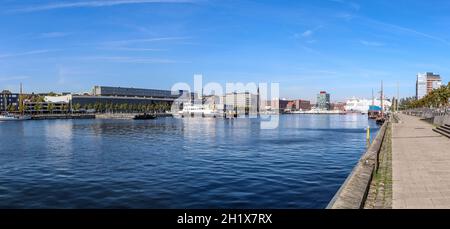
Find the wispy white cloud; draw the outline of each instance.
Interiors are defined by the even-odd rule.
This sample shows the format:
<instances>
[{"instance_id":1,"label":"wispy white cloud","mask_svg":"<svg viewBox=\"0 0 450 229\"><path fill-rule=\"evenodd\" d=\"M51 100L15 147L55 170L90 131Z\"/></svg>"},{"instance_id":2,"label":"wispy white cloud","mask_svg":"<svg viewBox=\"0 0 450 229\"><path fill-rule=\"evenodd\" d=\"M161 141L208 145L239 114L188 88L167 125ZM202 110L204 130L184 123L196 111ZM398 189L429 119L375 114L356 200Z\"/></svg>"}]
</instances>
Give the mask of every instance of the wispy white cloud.
<instances>
[{"instance_id":1,"label":"wispy white cloud","mask_svg":"<svg viewBox=\"0 0 450 229\"><path fill-rule=\"evenodd\" d=\"M121 63L126 63L145 64L167 64L182 63L186 63L184 62L169 59L151 58L142 58L138 57L120 56L93 56L89 57L86 57L82 59L89 60L110 62Z\"/></svg>"},{"instance_id":2,"label":"wispy white cloud","mask_svg":"<svg viewBox=\"0 0 450 229\"><path fill-rule=\"evenodd\" d=\"M132 24L127 24L121 23L117 25L137 31L141 33L148 34L153 34L155 31L150 28L148 28L145 26L138 25Z\"/></svg>"},{"instance_id":3,"label":"wispy white cloud","mask_svg":"<svg viewBox=\"0 0 450 229\"><path fill-rule=\"evenodd\" d=\"M63 85L67 84L68 80L68 76L72 74L71 70L64 67L60 67L58 70L58 75L57 73L58 77L57 84L62 85Z\"/></svg>"},{"instance_id":4,"label":"wispy white cloud","mask_svg":"<svg viewBox=\"0 0 450 229\"><path fill-rule=\"evenodd\" d=\"M296 39L300 39L310 37L312 36L314 32L311 30L307 30L305 31L300 33L296 33L292 36Z\"/></svg>"},{"instance_id":5,"label":"wispy white cloud","mask_svg":"<svg viewBox=\"0 0 450 229\"><path fill-rule=\"evenodd\" d=\"M151 46L165 44L183 44L181 45L190 44L186 42L192 37L151 37L153 38L129 39L125 40L121 40L105 41L97 43L87 44L86 45L90 46L94 45L96 49L101 50L121 51L126 52L164 52L170 50L166 48L158 48L148 47ZM134 60L137 62L152 62L149 60ZM127 60L121 60L124 62Z\"/></svg>"},{"instance_id":6,"label":"wispy white cloud","mask_svg":"<svg viewBox=\"0 0 450 229\"><path fill-rule=\"evenodd\" d=\"M367 46L371 46L380 47L385 45L384 43L371 41L361 40L358 42L361 43L363 45Z\"/></svg>"},{"instance_id":7,"label":"wispy white cloud","mask_svg":"<svg viewBox=\"0 0 450 229\"><path fill-rule=\"evenodd\" d=\"M311 37L309 36L313 35L314 31L310 30L307 30L300 35L303 37Z\"/></svg>"},{"instance_id":8,"label":"wispy white cloud","mask_svg":"<svg viewBox=\"0 0 450 229\"><path fill-rule=\"evenodd\" d=\"M158 52L167 51L167 49L163 49L145 48L137 48L119 47L103 47L98 49L105 50L109 50L122 51L139 52Z\"/></svg>"},{"instance_id":9,"label":"wispy white cloud","mask_svg":"<svg viewBox=\"0 0 450 229\"><path fill-rule=\"evenodd\" d=\"M352 20L355 16L355 15L348 13L339 13L335 15L337 16L336 17L340 19L344 19L344 20L348 21Z\"/></svg>"},{"instance_id":10,"label":"wispy white cloud","mask_svg":"<svg viewBox=\"0 0 450 229\"><path fill-rule=\"evenodd\" d=\"M46 4L41 4L15 9L11 12L29 12L44 11L61 9L72 8L85 8L104 7L121 5L132 4L139 4L162 3L190 3L196 0L92 0L88 1L76 1L54 2Z\"/></svg>"},{"instance_id":11,"label":"wispy white cloud","mask_svg":"<svg viewBox=\"0 0 450 229\"><path fill-rule=\"evenodd\" d=\"M41 39L50 38L56 38L65 37L70 35L70 33L62 32L49 32L45 33L42 33L38 35L38 38L43 38Z\"/></svg>"},{"instance_id":12,"label":"wispy white cloud","mask_svg":"<svg viewBox=\"0 0 450 229\"><path fill-rule=\"evenodd\" d=\"M0 54L0 59L15 57L25 56L41 54L52 52L57 50L34 50L32 51L22 52L18 53Z\"/></svg>"},{"instance_id":13,"label":"wispy white cloud","mask_svg":"<svg viewBox=\"0 0 450 229\"><path fill-rule=\"evenodd\" d=\"M301 45L300 48L307 52L317 55L322 55L322 53L312 48L305 46Z\"/></svg>"},{"instance_id":14,"label":"wispy white cloud","mask_svg":"<svg viewBox=\"0 0 450 229\"><path fill-rule=\"evenodd\" d=\"M7 76L5 77L0 77L0 82L13 81L24 80L29 78L29 76Z\"/></svg>"},{"instance_id":15,"label":"wispy white cloud","mask_svg":"<svg viewBox=\"0 0 450 229\"><path fill-rule=\"evenodd\" d=\"M302 38L307 39L307 38L311 38L316 32L317 31L323 28L323 26L317 26L316 28L312 29L308 29L303 32L299 33L295 33L294 36L294 38L298 39Z\"/></svg>"},{"instance_id":16,"label":"wispy white cloud","mask_svg":"<svg viewBox=\"0 0 450 229\"><path fill-rule=\"evenodd\" d=\"M105 42L101 45L106 45L106 46L110 45L115 46L122 45L126 45L138 43L147 43L154 42L173 41L178 41L190 39L190 37L156 37L158 38L154 38L136 39L122 40Z\"/></svg>"},{"instance_id":17,"label":"wispy white cloud","mask_svg":"<svg viewBox=\"0 0 450 229\"><path fill-rule=\"evenodd\" d=\"M387 29L395 33L403 33L420 37L428 39L439 42L446 45L450 45L450 41L440 37L426 33L417 30L394 24L384 22L368 18L360 17L358 18L366 21L378 27L378 28L386 30Z\"/></svg>"},{"instance_id":18,"label":"wispy white cloud","mask_svg":"<svg viewBox=\"0 0 450 229\"><path fill-rule=\"evenodd\" d=\"M361 9L361 5L360 5L357 3L351 1L343 0L330 0L330 1L341 4L341 5L345 5L345 6L349 7L354 10L357 11Z\"/></svg>"}]
</instances>

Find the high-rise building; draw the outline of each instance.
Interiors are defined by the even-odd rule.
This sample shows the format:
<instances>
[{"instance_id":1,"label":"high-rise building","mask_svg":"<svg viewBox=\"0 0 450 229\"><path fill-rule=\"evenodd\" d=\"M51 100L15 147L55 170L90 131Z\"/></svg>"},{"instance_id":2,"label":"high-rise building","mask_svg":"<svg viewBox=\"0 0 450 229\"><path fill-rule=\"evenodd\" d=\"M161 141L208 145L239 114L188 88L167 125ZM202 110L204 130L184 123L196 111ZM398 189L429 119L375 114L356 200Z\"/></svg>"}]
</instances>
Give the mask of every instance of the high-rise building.
<instances>
[{"instance_id":1,"label":"high-rise building","mask_svg":"<svg viewBox=\"0 0 450 229\"><path fill-rule=\"evenodd\" d=\"M433 72L429 72L425 73L418 73L417 75L416 90L416 99L420 99L424 97L433 90L441 87L442 85L442 81L440 75L432 73Z\"/></svg>"},{"instance_id":2,"label":"high-rise building","mask_svg":"<svg viewBox=\"0 0 450 229\"><path fill-rule=\"evenodd\" d=\"M317 108L323 110L330 110L331 106L330 99L330 94L324 91L321 91L317 96Z\"/></svg>"}]
</instances>

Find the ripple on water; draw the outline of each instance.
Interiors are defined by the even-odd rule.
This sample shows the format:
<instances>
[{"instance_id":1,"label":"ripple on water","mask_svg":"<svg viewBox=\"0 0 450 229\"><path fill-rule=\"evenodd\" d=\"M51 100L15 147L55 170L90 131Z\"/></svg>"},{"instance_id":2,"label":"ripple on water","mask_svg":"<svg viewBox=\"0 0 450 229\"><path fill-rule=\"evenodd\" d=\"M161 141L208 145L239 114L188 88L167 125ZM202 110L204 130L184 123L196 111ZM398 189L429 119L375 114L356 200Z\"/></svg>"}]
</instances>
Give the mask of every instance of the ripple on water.
<instances>
[{"instance_id":1,"label":"ripple on water","mask_svg":"<svg viewBox=\"0 0 450 229\"><path fill-rule=\"evenodd\" d=\"M280 117L280 128L273 130L260 130L258 121L245 119L232 120L208 119L188 119L182 120L167 118L147 121L115 120L65 120L7 123L0 123L0 208L324 208L358 160L365 148L365 128L370 124L375 132L377 127L363 116L348 117L344 116L313 116L293 115Z\"/></svg>"}]
</instances>

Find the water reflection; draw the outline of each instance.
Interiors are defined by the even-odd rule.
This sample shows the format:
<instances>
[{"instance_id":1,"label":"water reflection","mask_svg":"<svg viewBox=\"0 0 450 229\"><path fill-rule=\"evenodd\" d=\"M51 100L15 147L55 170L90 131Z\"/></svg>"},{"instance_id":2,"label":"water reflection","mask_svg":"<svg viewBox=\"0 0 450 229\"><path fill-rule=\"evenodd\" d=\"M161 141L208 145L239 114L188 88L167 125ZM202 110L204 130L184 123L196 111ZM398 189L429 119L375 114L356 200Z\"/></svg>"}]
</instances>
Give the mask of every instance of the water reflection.
<instances>
[{"instance_id":1,"label":"water reflection","mask_svg":"<svg viewBox=\"0 0 450 229\"><path fill-rule=\"evenodd\" d=\"M44 133L47 150L48 154L55 154L58 156L66 156L66 157L71 155L73 150L73 144L72 140L73 136L73 124L72 120L65 121L58 120L54 121L42 121L46 123L44 126L45 133Z\"/></svg>"},{"instance_id":2,"label":"water reflection","mask_svg":"<svg viewBox=\"0 0 450 229\"><path fill-rule=\"evenodd\" d=\"M256 119L183 119L163 118L145 121L121 120L65 120L0 123L0 208L112 208L116 207L139 208L323 208L341 185L365 148L365 129L369 124L376 132L376 125L360 115L337 116L297 115L280 116L280 128L268 130L260 129L260 121Z\"/></svg>"}]
</instances>

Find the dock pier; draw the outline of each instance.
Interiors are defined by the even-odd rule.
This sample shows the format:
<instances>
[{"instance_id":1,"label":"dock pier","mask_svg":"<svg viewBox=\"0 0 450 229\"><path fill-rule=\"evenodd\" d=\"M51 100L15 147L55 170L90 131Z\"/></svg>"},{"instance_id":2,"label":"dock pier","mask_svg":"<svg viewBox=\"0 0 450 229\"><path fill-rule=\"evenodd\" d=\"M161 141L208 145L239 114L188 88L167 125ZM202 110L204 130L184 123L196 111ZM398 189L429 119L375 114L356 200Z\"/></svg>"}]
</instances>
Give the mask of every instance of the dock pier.
<instances>
[{"instance_id":1,"label":"dock pier","mask_svg":"<svg viewBox=\"0 0 450 229\"><path fill-rule=\"evenodd\" d=\"M46 120L65 119L95 119L95 115L91 114L40 114L38 115L33 115L31 116L31 120Z\"/></svg>"},{"instance_id":2,"label":"dock pier","mask_svg":"<svg viewBox=\"0 0 450 229\"><path fill-rule=\"evenodd\" d=\"M450 139L446 132L438 131L440 126L450 127L450 118L449 114L430 117L421 113L407 111L393 115L383 126L369 149L363 156L328 206L327 209L450 209Z\"/></svg>"},{"instance_id":3,"label":"dock pier","mask_svg":"<svg viewBox=\"0 0 450 229\"><path fill-rule=\"evenodd\" d=\"M99 114L96 114L94 115L96 119L117 119L128 120L133 119L138 115L142 115L145 113L103 113ZM153 114L157 117L172 117L172 114L168 113L155 113L157 114Z\"/></svg>"}]
</instances>

